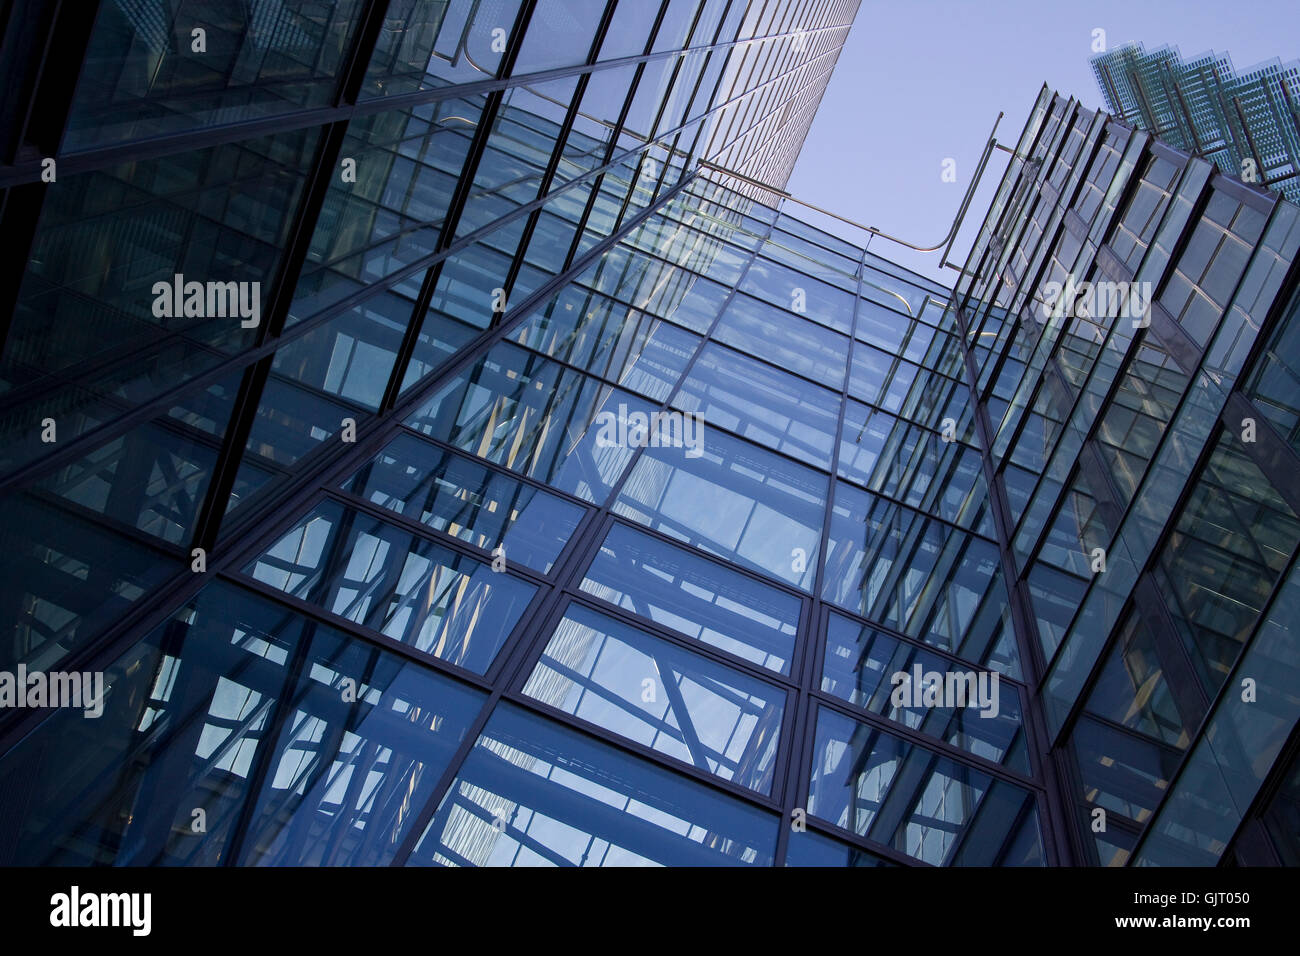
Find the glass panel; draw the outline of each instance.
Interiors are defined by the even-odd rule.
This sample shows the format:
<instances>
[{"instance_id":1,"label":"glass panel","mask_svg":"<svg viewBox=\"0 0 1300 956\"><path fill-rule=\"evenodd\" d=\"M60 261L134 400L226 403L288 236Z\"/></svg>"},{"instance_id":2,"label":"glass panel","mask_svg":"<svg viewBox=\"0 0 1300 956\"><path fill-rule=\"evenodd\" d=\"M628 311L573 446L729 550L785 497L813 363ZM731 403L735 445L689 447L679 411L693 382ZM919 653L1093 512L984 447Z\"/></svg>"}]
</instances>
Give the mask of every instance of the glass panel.
<instances>
[{"instance_id":1,"label":"glass panel","mask_svg":"<svg viewBox=\"0 0 1300 956\"><path fill-rule=\"evenodd\" d=\"M118 622L140 596L153 595L166 579L185 568L179 561L27 494L8 494L0 502L0 604L6 623L7 640L0 642L0 670L11 671L16 663L26 663L31 670L50 669L70 653L86 647L97 635Z\"/></svg>"},{"instance_id":2,"label":"glass panel","mask_svg":"<svg viewBox=\"0 0 1300 956\"><path fill-rule=\"evenodd\" d=\"M829 469L840 401L838 395L717 344L707 344L673 402L678 408L701 415L708 425L721 427L820 468Z\"/></svg>"},{"instance_id":3,"label":"glass panel","mask_svg":"<svg viewBox=\"0 0 1300 956\"><path fill-rule=\"evenodd\" d=\"M317 128L118 164L62 178L45 199L0 361L0 386L10 407L2 433L3 460L29 460L51 450L38 440L44 415L57 418L59 443L64 443L207 370L227 356L252 343L259 330L320 133Z\"/></svg>"},{"instance_id":4,"label":"glass panel","mask_svg":"<svg viewBox=\"0 0 1300 956\"><path fill-rule=\"evenodd\" d=\"M714 430L705 430L702 456L692 458L675 449L647 448L634 467L614 505L614 511L707 551L809 591L812 585L824 516L826 476Z\"/></svg>"},{"instance_id":5,"label":"glass panel","mask_svg":"<svg viewBox=\"0 0 1300 956\"><path fill-rule=\"evenodd\" d=\"M815 322L846 334L852 332L854 303L850 294L815 280L809 276L761 258L755 258L739 288L769 303L805 316Z\"/></svg>"},{"instance_id":6,"label":"glass panel","mask_svg":"<svg viewBox=\"0 0 1300 956\"><path fill-rule=\"evenodd\" d=\"M840 447L839 474L878 493L901 499L904 503L992 537L994 531L989 510L989 500L978 451L956 440L948 441L938 434L850 400L845 415Z\"/></svg>"},{"instance_id":7,"label":"glass panel","mask_svg":"<svg viewBox=\"0 0 1300 956\"><path fill-rule=\"evenodd\" d=\"M978 847L992 845L992 858L982 860L983 866L1001 861L995 856L1031 798L1027 793L980 772L822 707L818 712L808 804L808 813L930 864L947 865L964 838ZM964 863L975 863L980 854L972 851ZM990 799L989 812L980 812L984 799Z\"/></svg>"},{"instance_id":8,"label":"glass panel","mask_svg":"<svg viewBox=\"0 0 1300 956\"><path fill-rule=\"evenodd\" d=\"M409 435L399 435L378 455L343 484L344 489L507 560L517 562L547 574L578 525L585 509Z\"/></svg>"},{"instance_id":9,"label":"glass panel","mask_svg":"<svg viewBox=\"0 0 1300 956\"><path fill-rule=\"evenodd\" d=\"M920 369L916 366L897 357L859 343L854 346L848 388L851 396L895 413L900 412Z\"/></svg>"},{"instance_id":10,"label":"glass panel","mask_svg":"<svg viewBox=\"0 0 1300 956\"><path fill-rule=\"evenodd\" d=\"M717 340L794 372L837 391L842 387L848 350L848 339L820 326L774 308L742 294L736 294L725 309L714 333Z\"/></svg>"},{"instance_id":11,"label":"glass panel","mask_svg":"<svg viewBox=\"0 0 1300 956\"><path fill-rule=\"evenodd\" d=\"M360 95L364 99L414 92L418 90L489 79L496 75L506 48L505 40L512 34L521 0L479 0L475 4L449 3L445 0L391 0Z\"/></svg>"},{"instance_id":12,"label":"glass panel","mask_svg":"<svg viewBox=\"0 0 1300 956\"><path fill-rule=\"evenodd\" d=\"M1296 453L1300 455L1300 294L1294 299L1265 350L1258 359L1255 373L1250 378L1247 392L1255 405Z\"/></svg>"},{"instance_id":13,"label":"glass panel","mask_svg":"<svg viewBox=\"0 0 1300 956\"><path fill-rule=\"evenodd\" d=\"M1009 627L1009 610L996 546L839 482L832 514L822 598L899 631L979 663L1004 628Z\"/></svg>"},{"instance_id":14,"label":"glass panel","mask_svg":"<svg viewBox=\"0 0 1300 956\"><path fill-rule=\"evenodd\" d=\"M540 0L533 9L519 54L513 68L513 76L585 63L606 5L605 0Z\"/></svg>"},{"instance_id":15,"label":"glass panel","mask_svg":"<svg viewBox=\"0 0 1300 956\"><path fill-rule=\"evenodd\" d=\"M522 205L536 199L576 87L576 77L565 77L533 85L508 87L501 105L493 119L486 145L473 174L473 184L456 227L456 237L460 238L493 224Z\"/></svg>"},{"instance_id":16,"label":"glass panel","mask_svg":"<svg viewBox=\"0 0 1300 956\"><path fill-rule=\"evenodd\" d=\"M585 607L572 604L556 628L523 689L523 694L739 785L770 795L786 695L781 690Z\"/></svg>"},{"instance_id":17,"label":"glass panel","mask_svg":"<svg viewBox=\"0 0 1300 956\"><path fill-rule=\"evenodd\" d=\"M634 757L509 704L500 704L468 757L409 861L413 865L482 866L772 865L779 819L708 786Z\"/></svg>"},{"instance_id":18,"label":"glass panel","mask_svg":"<svg viewBox=\"0 0 1300 956\"><path fill-rule=\"evenodd\" d=\"M707 275L711 279L725 285L732 285L739 279L751 255L727 244L709 233L685 226L667 217L652 216L633 230L622 240L625 244L638 248L676 265Z\"/></svg>"},{"instance_id":19,"label":"glass panel","mask_svg":"<svg viewBox=\"0 0 1300 956\"><path fill-rule=\"evenodd\" d=\"M1003 762L1028 774L1029 768L1023 747L1019 693L1013 684L1002 686L998 675L964 669L945 658L837 614L830 614L826 635L821 690L995 762ZM920 705L923 693L935 674L939 681L964 695L961 707Z\"/></svg>"},{"instance_id":20,"label":"glass panel","mask_svg":"<svg viewBox=\"0 0 1300 956\"><path fill-rule=\"evenodd\" d=\"M1239 433L1225 430L1191 491L1156 568L1155 577L1167 601L1172 619L1189 651L1198 677L1211 697L1218 692L1255 625L1273 587L1285 569L1300 536L1300 519L1245 451Z\"/></svg>"},{"instance_id":21,"label":"glass panel","mask_svg":"<svg viewBox=\"0 0 1300 956\"><path fill-rule=\"evenodd\" d=\"M503 341L441 389L406 422L425 434L596 504L606 499L636 450L631 443L610 438L608 424L620 423L615 430L628 437L627 419L633 414L650 415L654 405Z\"/></svg>"},{"instance_id":22,"label":"glass panel","mask_svg":"<svg viewBox=\"0 0 1300 956\"><path fill-rule=\"evenodd\" d=\"M1077 760L1081 793L1086 799L1085 808L1101 807L1109 814L1116 814L1143 826L1166 794L1183 755L1174 748L1160 745L1157 741L1128 734L1085 716L1080 719L1070 740Z\"/></svg>"},{"instance_id":23,"label":"glass panel","mask_svg":"<svg viewBox=\"0 0 1300 956\"><path fill-rule=\"evenodd\" d=\"M801 604L800 599L729 568L617 523L612 526L581 584L582 590L692 638L784 674L789 674Z\"/></svg>"},{"instance_id":24,"label":"glass panel","mask_svg":"<svg viewBox=\"0 0 1300 956\"><path fill-rule=\"evenodd\" d=\"M359 117L350 122L340 155L356 164L350 178L332 176L290 310L290 325L434 252L486 98L481 95ZM415 290L405 300L413 304Z\"/></svg>"},{"instance_id":25,"label":"glass panel","mask_svg":"<svg viewBox=\"0 0 1300 956\"><path fill-rule=\"evenodd\" d=\"M477 560L432 543L358 511L327 501L316 508L244 570L255 578L426 653L478 673L485 673L535 594L536 587Z\"/></svg>"},{"instance_id":26,"label":"glass panel","mask_svg":"<svg viewBox=\"0 0 1300 956\"><path fill-rule=\"evenodd\" d=\"M169 620L127 651L103 673L104 713L90 722L80 712L63 708L8 753L0 767L0 783L6 794L24 794L21 819L8 818L16 837L5 841L0 858L6 865L211 865L373 866L389 864L421 807L434 796L433 790L483 703L485 695L334 629L316 624L234 586L217 581L204 589ZM247 812L247 832L236 829ZM198 810L206 827L195 830Z\"/></svg>"},{"instance_id":27,"label":"glass panel","mask_svg":"<svg viewBox=\"0 0 1300 956\"><path fill-rule=\"evenodd\" d=\"M856 275L858 269L857 255L851 259L842 257L808 241L785 232L775 232L771 240L762 245L760 250L764 256L778 261L805 275L813 276L855 293L859 284Z\"/></svg>"},{"instance_id":28,"label":"glass panel","mask_svg":"<svg viewBox=\"0 0 1300 956\"><path fill-rule=\"evenodd\" d=\"M605 253L576 278L579 283L631 304L635 308L654 314L699 333L707 333L730 291L727 287L622 246L617 246Z\"/></svg>"},{"instance_id":29,"label":"glass panel","mask_svg":"<svg viewBox=\"0 0 1300 956\"><path fill-rule=\"evenodd\" d=\"M697 348L700 339L647 313L639 311L573 285L563 288L508 336L511 340L661 402L668 397Z\"/></svg>"},{"instance_id":30,"label":"glass panel","mask_svg":"<svg viewBox=\"0 0 1300 956\"><path fill-rule=\"evenodd\" d=\"M787 849L786 866L793 867L890 867L898 865L889 860L810 830L792 831Z\"/></svg>"},{"instance_id":31,"label":"glass panel","mask_svg":"<svg viewBox=\"0 0 1300 956\"><path fill-rule=\"evenodd\" d=\"M214 4L197 0L177 0L164 4L109 3L99 8L61 149L69 152L215 125L251 120L330 104L362 7L360 0L339 0L329 5L310 0L258 0L237 4ZM204 30L200 38L192 34L195 27Z\"/></svg>"}]
</instances>

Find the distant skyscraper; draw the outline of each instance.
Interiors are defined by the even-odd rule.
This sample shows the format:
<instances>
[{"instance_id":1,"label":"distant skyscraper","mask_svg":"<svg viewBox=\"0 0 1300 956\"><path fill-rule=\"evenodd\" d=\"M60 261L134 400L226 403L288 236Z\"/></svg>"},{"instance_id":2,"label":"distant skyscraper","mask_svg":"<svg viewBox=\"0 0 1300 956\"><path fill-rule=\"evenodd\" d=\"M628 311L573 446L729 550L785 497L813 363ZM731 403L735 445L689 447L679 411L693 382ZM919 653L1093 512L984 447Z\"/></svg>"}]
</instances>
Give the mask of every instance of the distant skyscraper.
<instances>
[{"instance_id":1,"label":"distant skyscraper","mask_svg":"<svg viewBox=\"0 0 1300 956\"><path fill-rule=\"evenodd\" d=\"M1166 46L1147 52L1141 44L1126 44L1092 58L1093 70L1109 111L1128 124L1150 132L1171 145L1214 162L1224 173L1279 189L1291 202L1300 202L1300 60L1264 62L1237 74L1228 55L1210 52L1186 61L1175 47Z\"/></svg>"}]
</instances>

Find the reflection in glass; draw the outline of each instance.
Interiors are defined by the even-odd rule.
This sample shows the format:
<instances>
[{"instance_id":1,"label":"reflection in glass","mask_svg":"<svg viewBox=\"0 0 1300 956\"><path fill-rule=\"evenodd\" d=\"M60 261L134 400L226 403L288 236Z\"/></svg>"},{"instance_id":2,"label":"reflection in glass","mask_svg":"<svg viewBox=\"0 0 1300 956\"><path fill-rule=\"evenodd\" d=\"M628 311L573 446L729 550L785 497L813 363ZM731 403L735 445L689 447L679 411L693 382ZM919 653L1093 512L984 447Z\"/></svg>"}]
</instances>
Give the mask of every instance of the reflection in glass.
<instances>
[{"instance_id":1,"label":"reflection in glass","mask_svg":"<svg viewBox=\"0 0 1300 956\"><path fill-rule=\"evenodd\" d=\"M801 604L798 598L724 565L615 522L581 583L582 590L687 636L783 674L789 674Z\"/></svg>"},{"instance_id":2,"label":"reflection in glass","mask_svg":"<svg viewBox=\"0 0 1300 956\"><path fill-rule=\"evenodd\" d=\"M346 490L490 552L502 547L501 556L547 574L582 518L583 508L404 433L393 440L387 447L343 485Z\"/></svg>"},{"instance_id":3,"label":"reflection in glass","mask_svg":"<svg viewBox=\"0 0 1300 956\"><path fill-rule=\"evenodd\" d=\"M501 342L471 367L443 385L406 423L443 442L592 502L604 502L636 449L628 441L620 442L602 427L607 422L624 421L633 413L649 414L655 407L631 393L626 393L506 342Z\"/></svg>"},{"instance_id":4,"label":"reflection in glass","mask_svg":"<svg viewBox=\"0 0 1300 956\"><path fill-rule=\"evenodd\" d=\"M522 691L529 696L717 776L770 795L786 694L779 689L583 606L572 603L553 634Z\"/></svg>"},{"instance_id":5,"label":"reflection in glass","mask_svg":"<svg viewBox=\"0 0 1300 956\"><path fill-rule=\"evenodd\" d=\"M698 782L625 753L505 702L497 707L408 862L413 865L490 866L772 865L779 818Z\"/></svg>"},{"instance_id":6,"label":"reflection in glass","mask_svg":"<svg viewBox=\"0 0 1300 956\"><path fill-rule=\"evenodd\" d=\"M105 671L105 713L89 722L77 711L62 709L6 755L0 766L0 785L7 794L23 793L21 817L5 820L16 836L0 843L0 861L7 865L383 865L389 863L480 709L484 694L221 581L208 586L165 623L125 652Z\"/></svg>"},{"instance_id":7,"label":"reflection in glass","mask_svg":"<svg viewBox=\"0 0 1300 956\"><path fill-rule=\"evenodd\" d=\"M691 458L678 448L646 448L618 495L613 510L697 547L806 590L812 586L825 507L826 477L750 444L705 427L703 455Z\"/></svg>"},{"instance_id":8,"label":"reflection in glass","mask_svg":"<svg viewBox=\"0 0 1300 956\"><path fill-rule=\"evenodd\" d=\"M537 588L506 573L494 572L490 565L440 546L360 512L329 501L319 506L245 569L246 574L429 654L478 673L485 673L535 593Z\"/></svg>"},{"instance_id":9,"label":"reflection in glass","mask_svg":"<svg viewBox=\"0 0 1300 956\"><path fill-rule=\"evenodd\" d=\"M744 355L715 344L707 344L673 402L679 408L702 415L707 425L725 428L755 442L781 451L797 460L828 470L836 430L840 396Z\"/></svg>"}]
</instances>

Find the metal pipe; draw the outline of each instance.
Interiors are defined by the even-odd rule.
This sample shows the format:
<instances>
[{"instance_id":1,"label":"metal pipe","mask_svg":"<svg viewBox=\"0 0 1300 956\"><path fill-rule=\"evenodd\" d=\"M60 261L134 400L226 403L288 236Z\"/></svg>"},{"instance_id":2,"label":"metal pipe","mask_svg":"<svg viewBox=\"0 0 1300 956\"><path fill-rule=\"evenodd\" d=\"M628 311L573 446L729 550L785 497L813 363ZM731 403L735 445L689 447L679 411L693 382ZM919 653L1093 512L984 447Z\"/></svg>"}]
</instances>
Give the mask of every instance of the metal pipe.
<instances>
[{"instance_id":1,"label":"metal pipe","mask_svg":"<svg viewBox=\"0 0 1300 956\"><path fill-rule=\"evenodd\" d=\"M887 233L874 226L868 226L795 197L785 191L704 160L699 161L700 167L714 170L725 175L769 191L791 201L859 229L919 252L934 252L951 245L955 238L993 148L997 145L994 134L1004 114L1000 111L993 126L975 175L967 189L949 232L937 244L930 246L921 246Z\"/></svg>"}]
</instances>

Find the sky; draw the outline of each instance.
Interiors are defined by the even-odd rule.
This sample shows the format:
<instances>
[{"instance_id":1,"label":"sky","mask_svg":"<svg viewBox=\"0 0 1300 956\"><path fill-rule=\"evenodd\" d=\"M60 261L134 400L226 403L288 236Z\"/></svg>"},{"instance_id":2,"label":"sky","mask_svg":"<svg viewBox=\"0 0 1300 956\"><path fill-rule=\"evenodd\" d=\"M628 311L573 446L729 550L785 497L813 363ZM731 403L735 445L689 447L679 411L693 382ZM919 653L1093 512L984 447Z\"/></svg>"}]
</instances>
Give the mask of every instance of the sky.
<instances>
[{"instance_id":1,"label":"sky","mask_svg":"<svg viewBox=\"0 0 1300 956\"><path fill-rule=\"evenodd\" d=\"M1105 108L1089 64L1096 30L1104 30L1107 49L1129 42L1142 42L1148 50L1172 43L1186 58L1211 49L1229 54L1237 71L1278 56L1284 61L1300 58L1300 0L911 0L863 0L787 188L793 196L925 247L945 238L999 111L1006 112L996 133L999 142L1013 148L1043 83L1091 108ZM962 266L1009 157L995 150L955 244L953 258ZM921 254L876 237L869 249L950 286L958 273L938 269L939 253ZM866 235L790 204L789 212L861 244ZM955 159L956 182L942 181L944 160Z\"/></svg>"}]
</instances>

